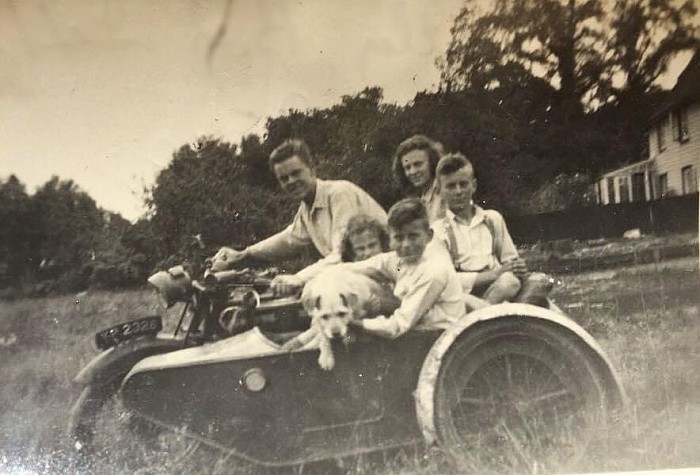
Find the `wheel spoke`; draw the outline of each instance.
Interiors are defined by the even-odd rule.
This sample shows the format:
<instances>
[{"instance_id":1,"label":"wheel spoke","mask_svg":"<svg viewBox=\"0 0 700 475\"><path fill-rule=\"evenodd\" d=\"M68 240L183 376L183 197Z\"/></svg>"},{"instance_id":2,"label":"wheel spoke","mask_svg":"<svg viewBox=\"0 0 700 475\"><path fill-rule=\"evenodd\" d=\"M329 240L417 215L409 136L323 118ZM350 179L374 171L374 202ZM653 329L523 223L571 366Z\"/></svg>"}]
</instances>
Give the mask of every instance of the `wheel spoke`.
<instances>
[{"instance_id":1,"label":"wheel spoke","mask_svg":"<svg viewBox=\"0 0 700 475\"><path fill-rule=\"evenodd\" d=\"M581 455L594 433L596 417L605 409L602 392L595 382L596 375L565 334L559 339L549 329L540 335L529 327L504 325L503 337L489 339L466 337L443 362L445 370L441 384L443 396L439 397L436 412L439 416L439 435L451 453L478 461L500 471L522 471L532 467L532 462L546 470L557 470Z\"/></svg>"},{"instance_id":2,"label":"wheel spoke","mask_svg":"<svg viewBox=\"0 0 700 475\"><path fill-rule=\"evenodd\" d=\"M562 398L566 396L573 396L573 394L566 389L561 389L561 390L549 392L536 397L531 400L531 404L535 405L544 402L548 402L554 399L558 399Z\"/></svg>"},{"instance_id":3,"label":"wheel spoke","mask_svg":"<svg viewBox=\"0 0 700 475\"><path fill-rule=\"evenodd\" d=\"M484 399L479 398L469 397L460 396L459 401L461 403L476 406L481 406L494 405L491 401Z\"/></svg>"},{"instance_id":4,"label":"wheel spoke","mask_svg":"<svg viewBox=\"0 0 700 475\"><path fill-rule=\"evenodd\" d=\"M505 361L506 377L507 386L509 390L511 389L512 385L512 368L510 362L509 355L505 353L504 357Z\"/></svg>"}]
</instances>

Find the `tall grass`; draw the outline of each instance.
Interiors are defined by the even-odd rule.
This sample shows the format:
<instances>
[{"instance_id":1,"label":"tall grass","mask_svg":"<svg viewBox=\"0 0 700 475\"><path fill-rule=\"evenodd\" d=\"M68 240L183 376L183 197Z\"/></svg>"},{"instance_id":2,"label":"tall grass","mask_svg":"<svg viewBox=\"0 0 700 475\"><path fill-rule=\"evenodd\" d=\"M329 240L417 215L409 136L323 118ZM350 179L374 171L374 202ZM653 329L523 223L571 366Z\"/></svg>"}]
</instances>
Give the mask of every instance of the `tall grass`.
<instances>
[{"instance_id":1,"label":"tall grass","mask_svg":"<svg viewBox=\"0 0 700 475\"><path fill-rule=\"evenodd\" d=\"M631 401L608 426L602 426L578 469L583 471L632 470L700 465L700 370L700 307L698 301L699 279L696 259L685 259L664 264L564 277L553 295L560 306L595 336L617 368ZM69 473L80 472L82 468L73 464L71 448L63 436L69 410L78 393L71 379L96 353L90 340L96 330L127 320L156 313L155 299L149 291L91 292L79 295L0 302L0 336L17 335L17 342L0 350L0 472ZM137 456L108 465L95 465L94 471L125 473L257 473L261 471L175 433L158 438L153 446L141 449ZM304 469L324 473L332 469L351 473L414 474L451 473L446 457L437 449L418 447L357 457ZM469 472L484 473L485 465L480 466L476 456ZM530 460L526 466L533 474L541 470L536 460ZM177 318L177 309L172 309L167 317L172 328Z\"/></svg>"}]
</instances>

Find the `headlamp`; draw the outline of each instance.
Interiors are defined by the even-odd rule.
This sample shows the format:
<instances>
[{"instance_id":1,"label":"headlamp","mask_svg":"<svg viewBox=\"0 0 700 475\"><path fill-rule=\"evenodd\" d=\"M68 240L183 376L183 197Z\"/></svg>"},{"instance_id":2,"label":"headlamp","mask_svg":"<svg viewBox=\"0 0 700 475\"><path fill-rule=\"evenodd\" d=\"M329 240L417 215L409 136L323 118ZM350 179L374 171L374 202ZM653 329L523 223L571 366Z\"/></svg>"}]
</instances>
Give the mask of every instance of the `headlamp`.
<instances>
[{"instance_id":1,"label":"headlamp","mask_svg":"<svg viewBox=\"0 0 700 475\"><path fill-rule=\"evenodd\" d=\"M192 281L189 275L181 265L170 268L166 271L160 271L148 278L148 282L156 288L158 292L158 297L161 304L168 308L175 304L176 302L188 300L191 295L192 289Z\"/></svg>"}]
</instances>

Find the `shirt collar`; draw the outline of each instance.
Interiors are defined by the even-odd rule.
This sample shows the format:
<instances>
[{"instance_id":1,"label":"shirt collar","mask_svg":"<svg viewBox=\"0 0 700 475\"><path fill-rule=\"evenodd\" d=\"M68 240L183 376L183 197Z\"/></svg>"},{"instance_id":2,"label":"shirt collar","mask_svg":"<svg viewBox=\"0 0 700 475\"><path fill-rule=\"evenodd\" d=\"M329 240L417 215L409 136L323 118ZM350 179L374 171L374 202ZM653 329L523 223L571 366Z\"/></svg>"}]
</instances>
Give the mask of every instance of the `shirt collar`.
<instances>
[{"instance_id":1,"label":"shirt collar","mask_svg":"<svg viewBox=\"0 0 700 475\"><path fill-rule=\"evenodd\" d=\"M317 178L316 181L316 189L315 194L314 201L311 207L310 211L317 208L324 208L328 206L328 182ZM307 206L305 202L303 202L303 206Z\"/></svg>"},{"instance_id":2,"label":"shirt collar","mask_svg":"<svg viewBox=\"0 0 700 475\"><path fill-rule=\"evenodd\" d=\"M474 214L471 221L468 225L470 227L474 227L481 223L484 219L484 213L483 209L479 206L472 203L474 210ZM459 218L447 207L445 211L447 218L451 221L455 223L463 223L463 221Z\"/></svg>"}]
</instances>

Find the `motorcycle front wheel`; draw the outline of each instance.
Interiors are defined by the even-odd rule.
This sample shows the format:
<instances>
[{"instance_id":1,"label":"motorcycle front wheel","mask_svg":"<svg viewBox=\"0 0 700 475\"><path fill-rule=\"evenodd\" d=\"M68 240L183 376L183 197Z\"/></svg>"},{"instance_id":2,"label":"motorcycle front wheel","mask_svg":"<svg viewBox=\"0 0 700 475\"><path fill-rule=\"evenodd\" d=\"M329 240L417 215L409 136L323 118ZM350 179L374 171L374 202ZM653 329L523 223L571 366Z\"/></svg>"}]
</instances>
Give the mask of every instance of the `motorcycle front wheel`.
<instances>
[{"instance_id":1,"label":"motorcycle front wheel","mask_svg":"<svg viewBox=\"0 0 700 475\"><path fill-rule=\"evenodd\" d=\"M145 437L133 437L140 432L146 436L148 426L123 406L119 394L119 387L126 373L116 373L99 384L87 384L82 390L70 413L68 433L76 453L82 463L93 465L96 463L100 464L125 463L139 458L140 446L144 445Z\"/></svg>"},{"instance_id":2,"label":"motorcycle front wheel","mask_svg":"<svg viewBox=\"0 0 700 475\"><path fill-rule=\"evenodd\" d=\"M131 473L135 472L156 473L193 473L208 472L227 461L222 455L196 440L186 437L184 431L167 430L142 418L124 406L119 394L119 388L126 373L116 373L101 384L89 384L84 387L71 411L68 431L76 456L75 465L79 472L100 473Z\"/></svg>"}]
</instances>

